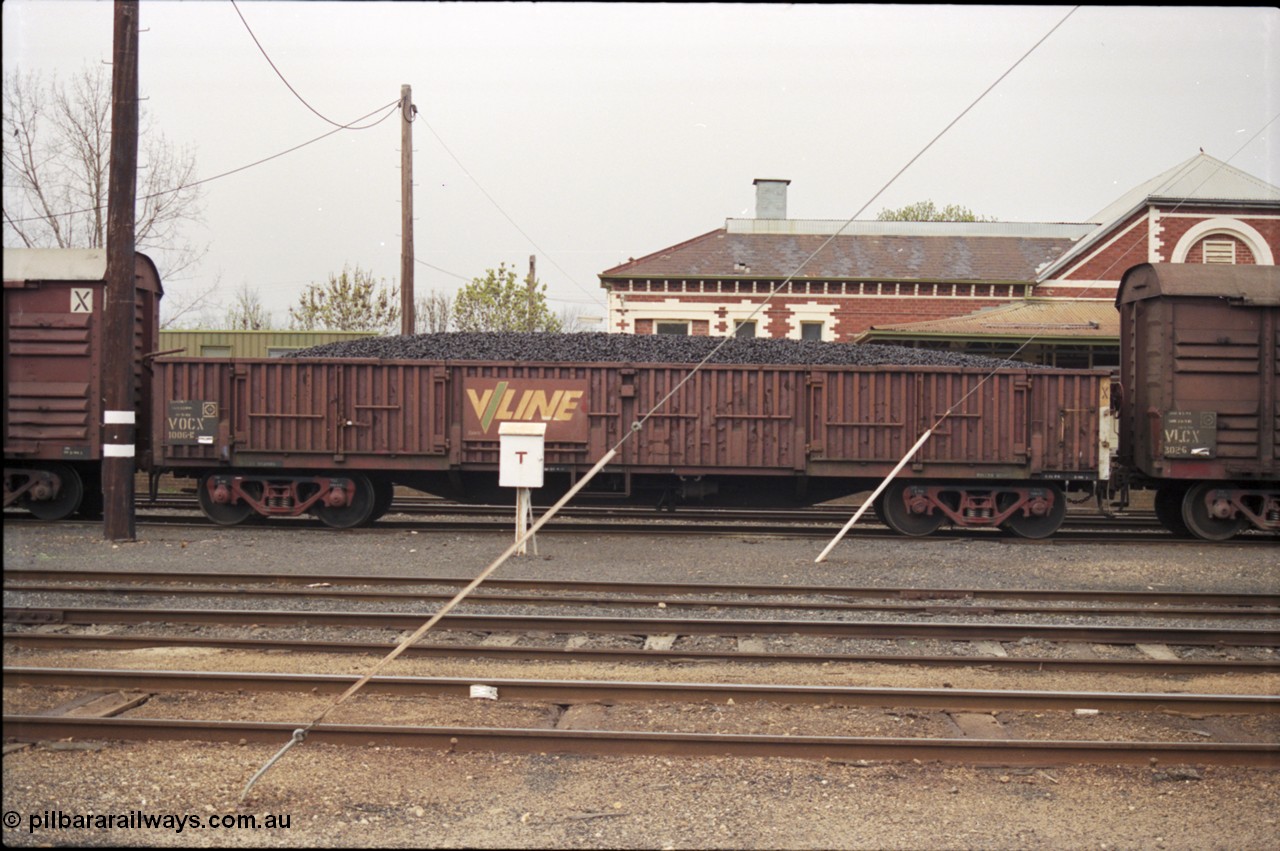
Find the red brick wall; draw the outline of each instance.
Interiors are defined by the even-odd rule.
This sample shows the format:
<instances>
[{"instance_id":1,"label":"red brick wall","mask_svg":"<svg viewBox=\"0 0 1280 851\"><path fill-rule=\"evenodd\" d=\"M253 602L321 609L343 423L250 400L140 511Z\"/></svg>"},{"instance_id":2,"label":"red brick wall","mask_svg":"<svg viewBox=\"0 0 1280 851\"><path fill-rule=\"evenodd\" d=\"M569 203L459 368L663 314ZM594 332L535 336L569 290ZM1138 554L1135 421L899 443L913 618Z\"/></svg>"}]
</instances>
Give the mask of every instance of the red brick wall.
<instances>
[{"instance_id":1,"label":"red brick wall","mask_svg":"<svg viewBox=\"0 0 1280 851\"><path fill-rule=\"evenodd\" d=\"M1116 229L1123 234L1110 245L1081 264L1073 267L1062 279L1067 281L1080 280L1105 280L1118 281L1128 268L1148 261L1148 246L1149 224L1144 210L1133 218L1143 220L1129 231L1123 230L1128 224Z\"/></svg>"},{"instance_id":2,"label":"red brick wall","mask_svg":"<svg viewBox=\"0 0 1280 851\"><path fill-rule=\"evenodd\" d=\"M837 341L849 339L872 326L931 320L966 315L981 309L1010 303L1010 299L1001 298L983 299L897 296L893 297L828 298L775 298L757 319L760 336L785 337L799 321L793 318L792 304L803 306L815 304L835 307L833 332ZM667 296L656 294L652 296L630 295L627 300L629 315L643 314L645 303L665 304ZM724 297L687 295L681 301L702 306L724 304ZM653 334L653 319L636 318L635 334ZM692 320L691 334L704 336L710 333L709 320ZM728 322L723 320L716 323L717 334L728 333Z\"/></svg>"}]
</instances>

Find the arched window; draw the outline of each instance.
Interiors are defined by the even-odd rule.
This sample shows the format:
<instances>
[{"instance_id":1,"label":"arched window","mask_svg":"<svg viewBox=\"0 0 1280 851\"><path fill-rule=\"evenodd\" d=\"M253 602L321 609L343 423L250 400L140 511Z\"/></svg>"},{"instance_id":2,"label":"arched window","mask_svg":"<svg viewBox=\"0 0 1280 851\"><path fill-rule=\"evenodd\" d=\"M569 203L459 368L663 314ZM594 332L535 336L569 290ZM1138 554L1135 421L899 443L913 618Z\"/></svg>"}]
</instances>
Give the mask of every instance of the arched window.
<instances>
[{"instance_id":1,"label":"arched window","mask_svg":"<svg viewBox=\"0 0 1280 851\"><path fill-rule=\"evenodd\" d=\"M1274 265L1275 261L1271 249L1263 235L1249 225L1237 219L1225 217L1204 220L1188 230L1178 241L1171 252L1170 261L1180 263L1249 263L1261 265Z\"/></svg>"}]
</instances>

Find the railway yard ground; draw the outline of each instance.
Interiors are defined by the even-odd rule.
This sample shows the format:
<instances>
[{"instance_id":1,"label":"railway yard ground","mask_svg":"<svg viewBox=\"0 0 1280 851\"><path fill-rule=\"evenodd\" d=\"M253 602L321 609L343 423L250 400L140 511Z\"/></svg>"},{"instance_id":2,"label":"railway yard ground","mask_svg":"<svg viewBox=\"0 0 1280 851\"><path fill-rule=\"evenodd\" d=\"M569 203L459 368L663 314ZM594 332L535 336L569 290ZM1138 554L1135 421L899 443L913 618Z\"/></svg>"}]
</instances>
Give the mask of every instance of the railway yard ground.
<instances>
[{"instance_id":1,"label":"railway yard ground","mask_svg":"<svg viewBox=\"0 0 1280 851\"><path fill-rule=\"evenodd\" d=\"M820 565L813 561L826 541L782 534L557 533L553 524L537 538L537 554L512 558L437 628L282 757L239 804L244 785L286 742L508 546L511 533L432 530L429 524L333 531L288 522L236 527L140 525L136 543L105 542L101 525L5 523L5 845L283 846L548 848L1265 849L1280 847L1280 611L1280 548L1251 539L1211 545L1153 533L1149 542L1030 541L993 534L919 539L851 535ZM114 716L56 733L16 733L19 721L74 718L97 692L122 701ZM156 718L180 725L178 741L91 725ZM258 828L210 826L227 815L256 817ZM156 672L205 674L165 687ZM356 615L406 614L384 626ZM522 731L490 742L475 730Z\"/></svg>"}]
</instances>

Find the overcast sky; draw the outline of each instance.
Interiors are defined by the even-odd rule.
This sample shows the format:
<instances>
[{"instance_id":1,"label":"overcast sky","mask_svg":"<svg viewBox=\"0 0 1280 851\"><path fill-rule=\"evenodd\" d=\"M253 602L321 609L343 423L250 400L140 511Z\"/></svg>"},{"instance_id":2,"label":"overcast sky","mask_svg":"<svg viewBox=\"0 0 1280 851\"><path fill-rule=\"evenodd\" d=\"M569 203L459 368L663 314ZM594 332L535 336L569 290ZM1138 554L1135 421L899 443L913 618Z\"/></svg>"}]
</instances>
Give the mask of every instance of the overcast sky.
<instances>
[{"instance_id":1,"label":"overcast sky","mask_svg":"<svg viewBox=\"0 0 1280 851\"><path fill-rule=\"evenodd\" d=\"M1280 13L1270 8L1081 7L877 199L884 184L1067 15L1072 6L965 6L254 2L237 6L277 68L318 113L343 124L393 102L409 84L419 113L413 126L416 290L448 292L504 262L525 274L532 253L555 310L603 314L599 272L754 214L754 178L790 178L788 217L842 220L925 199L1012 221L1085 221L1129 189L1204 150L1271 184L1280 184ZM400 124L394 116L371 130L344 131L294 153L206 185L204 226L187 234L210 250L194 279L165 281L174 294L218 280L223 303L248 283L283 324L302 289L351 263L397 283L400 269ZM273 155L334 129L292 95L264 58L231 2L141 2L140 87L147 116L172 142L194 146L200 175L213 176ZM4 0L3 70L67 75L112 59L112 2Z\"/></svg>"}]
</instances>

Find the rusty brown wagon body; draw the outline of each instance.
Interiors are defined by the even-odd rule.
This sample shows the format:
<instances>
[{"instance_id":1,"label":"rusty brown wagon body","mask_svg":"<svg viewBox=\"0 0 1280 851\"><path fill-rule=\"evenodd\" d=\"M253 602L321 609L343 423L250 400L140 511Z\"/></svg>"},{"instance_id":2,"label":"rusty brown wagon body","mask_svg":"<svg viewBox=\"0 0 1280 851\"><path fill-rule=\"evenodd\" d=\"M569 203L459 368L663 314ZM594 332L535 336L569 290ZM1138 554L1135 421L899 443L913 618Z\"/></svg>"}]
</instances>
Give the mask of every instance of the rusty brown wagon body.
<instances>
[{"instance_id":1,"label":"rusty brown wagon body","mask_svg":"<svg viewBox=\"0 0 1280 851\"><path fill-rule=\"evenodd\" d=\"M1121 314L1121 464L1137 484L1157 488L1156 508L1167 528L1207 539L1226 539L1247 526L1280 532L1280 270L1273 266L1146 264L1131 268L1123 277L1116 302Z\"/></svg>"},{"instance_id":2,"label":"rusty brown wagon body","mask_svg":"<svg viewBox=\"0 0 1280 851\"><path fill-rule=\"evenodd\" d=\"M101 476L103 405L100 385L103 368L106 296L106 255L104 250L4 249L4 380L3 425L5 464L4 506L18 505L45 519L61 519L79 511L90 516L102 509ZM135 255L136 308L134 333L136 453L143 462L149 458L149 416L152 384L144 374L145 356L156 352L162 287L155 264L143 254Z\"/></svg>"},{"instance_id":3,"label":"rusty brown wagon body","mask_svg":"<svg viewBox=\"0 0 1280 851\"><path fill-rule=\"evenodd\" d=\"M314 512L335 525L355 525L384 510L388 491L396 484L472 501L508 500L497 486L500 423L518 420L546 423L547 499L565 491L608 450L621 443L620 453L583 495L594 500L712 500L724 504L807 504L868 489L890 471L923 431L938 422L932 439L899 479L911 489L889 493L885 516L900 531L921 535L947 521L964 525L1006 525L1039 536L1055 529L1065 508L1064 485L1094 486L1107 463L1103 416L1108 407L1108 373L1010 368L991 373L967 368L708 365L690 377L688 366L607 363L547 364L350 359L224 360L185 358L158 361L157 466L202 478L199 492L209 514L229 523L257 514Z\"/></svg>"}]
</instances>

